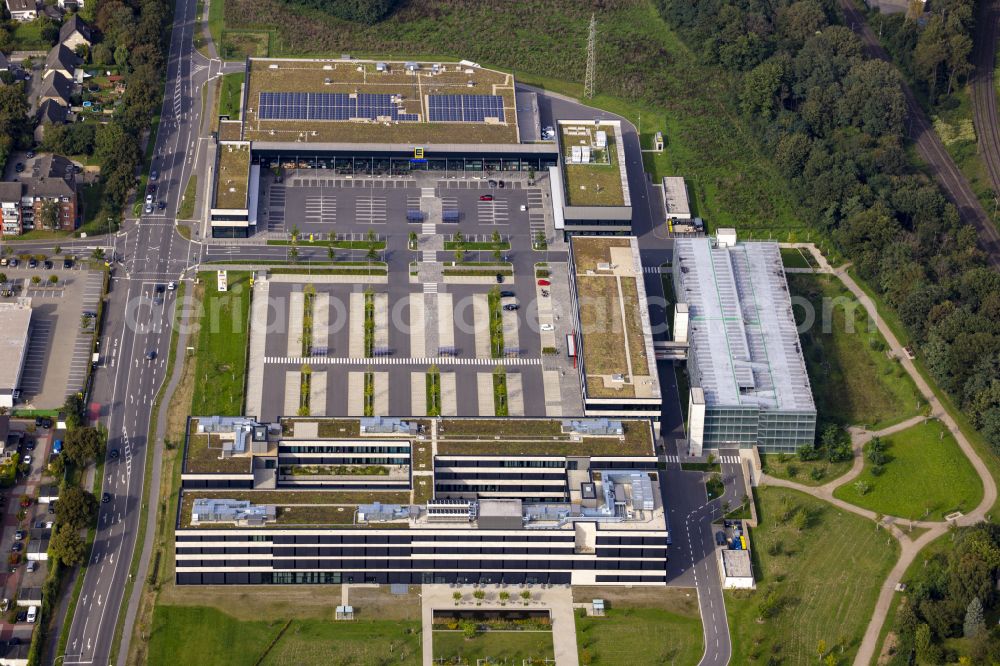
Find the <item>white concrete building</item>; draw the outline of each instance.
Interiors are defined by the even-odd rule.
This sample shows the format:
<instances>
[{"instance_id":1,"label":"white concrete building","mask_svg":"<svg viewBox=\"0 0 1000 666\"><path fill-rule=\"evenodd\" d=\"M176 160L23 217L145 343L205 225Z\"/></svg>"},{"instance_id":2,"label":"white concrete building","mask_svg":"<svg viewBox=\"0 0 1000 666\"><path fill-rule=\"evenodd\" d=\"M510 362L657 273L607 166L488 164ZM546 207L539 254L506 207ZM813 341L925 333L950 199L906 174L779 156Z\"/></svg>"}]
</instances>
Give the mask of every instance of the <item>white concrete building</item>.
<instances>
[{"instance_id":1,"label":"white concrete building","mask_svg":"<svg viewBox=\"0 0 1000 666\"><path fill-rule=\"evenodd\" d=\"M18 298L16 302L8 303L0 303L0 407L13 407L16 394L19 388L30 332L32 311L30 298Z\"/></svg>"}]
</instances>

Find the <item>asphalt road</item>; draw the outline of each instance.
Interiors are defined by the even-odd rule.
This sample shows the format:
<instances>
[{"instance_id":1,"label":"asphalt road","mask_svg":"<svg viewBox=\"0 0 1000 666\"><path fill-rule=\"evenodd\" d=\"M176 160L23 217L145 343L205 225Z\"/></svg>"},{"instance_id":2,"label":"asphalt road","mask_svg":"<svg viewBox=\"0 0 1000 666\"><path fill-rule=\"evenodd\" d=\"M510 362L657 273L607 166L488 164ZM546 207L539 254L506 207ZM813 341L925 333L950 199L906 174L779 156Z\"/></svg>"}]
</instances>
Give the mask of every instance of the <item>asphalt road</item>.
<instances>
[{"instance_id":1,"label":"asphalt road","mask_svg":"<svg viewBox=\"0 0 1000 666\"><path fill-rule=\"evenodd\" d=\"M995 268L1000 268L1000 233L980 204L966 179L948 154L909 87L903 84L908 112L910 137L914 142L931 175L935 178L949 199L957 208L961 219L976 229L980 246L986 254L988 262ZM863 17L851 0L840 0L840 5L849 27L860 37L868 56L888 62L892 61Z\"/></svg>"},{"instance_id":2,"label":"asphalt road","mask_svg":"<svg viewBox=\"0 0 1000 666\"><path fill-rule=\"evenodd\" d=\"M100 341L106 364L96 372L89 403L100 405L100 421L109 429L108 456L101 485L110 500L101 504L97 532L79 600L70 628L65 654L55 657L65 664L109 663L115 629L139 529L143 477L152 402L165 377L170 338L169 318L173 310L172 291L158 292L158 286L179 278L192 256L190 244L175 231L173 220L185 177L192 170L191 140L199 109L194 106L192 75L196 68L192 37L197 0L178 0L168 63L166 90L152 168L160 172L157 198L167 203L164 217L126 222L124 228L109 241L116 259L112 288L105 310L104 336ZM117 459L110 458L112 449L120 453Z\"/></svg>"}]
</instances>

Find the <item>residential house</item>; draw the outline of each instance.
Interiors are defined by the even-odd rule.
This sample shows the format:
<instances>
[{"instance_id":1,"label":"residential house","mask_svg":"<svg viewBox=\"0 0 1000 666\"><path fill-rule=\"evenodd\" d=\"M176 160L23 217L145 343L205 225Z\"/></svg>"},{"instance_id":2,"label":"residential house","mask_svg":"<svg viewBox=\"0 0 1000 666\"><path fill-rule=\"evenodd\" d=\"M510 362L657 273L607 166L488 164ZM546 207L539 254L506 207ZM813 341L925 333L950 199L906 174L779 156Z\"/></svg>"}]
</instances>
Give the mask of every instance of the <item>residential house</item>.
<instances>
[{"instance_id":1,"label":"residential house","mask_svg":"<svg viewBox=\"0 0 1000 666\"><path fill-rule=\"evenodd\" d=\"M46 100L51 100L65 107L69 107L73 91L73 85L72 81L62 74L58 72L54 72L44 77L37 101L40 107Z\"/></svg>"},{"instance_id":2,"label":"residential house","mask_svg":"<svg viewBox=\"0 0 1000 666\"><path fill-rule=\"evenodd\" d=\"M61 9L57 6L51 5L44 5L41 10L43 15L48 18L57 23L61 23L66 10Z\"/></svg>"},{"instance_id":3,"label":"residential house","mask_svg":"<svg viewBox=\"0 0 1000 666\"><path fill-rule=\"evenodd\" d=\"M91 29L77 14L73 14L70 18L66 20L60 28L59 41L62 45L75 52L78 46L82 45L91 46L93 42L93 37Z\"/></svg>"},{"instance_id":4,"label":"residential house","mask_svg":"<svg viewBox=\"0 0 1000 666\"><path fill-rule=\"evenodd\" d=\"M13 20L23 22L29 22L35 20L38 15L38 8L36 0L5 0L7 8Z\"/></svg>"},{"instance_id":5,"label":"residential house","mask_svg":"<svg viewBox=\"0 0 1000 666\"><path fill-rule=\"evenodd\" d=\"M25 228L45 228L53 227L70 231L76 228L78 201L76 185L75 168L71 161L61 155L44 155L37 158L33 166L31 177L23 179L26 192L22 199L22 212ZM58 204L55 223L47 222L42 218L46 205L53 202Z\"/></svg>"},{"instance_id":6,"label":"residential house","mask_svg":"<svg viewBox=\"0 0 1000 666\"><path fill-rule=\"evenodd\" d=\"M37 125L34 133L34 137L37 143L41 143L44 138L45 132L50 125L61 125L66 123L70 116L69 108L58 101L51 99L47 99L40 104L36 113L36 117Z\"/></svg>"},{"instance_id":7,"label":"residential house","mask_svg":"<svg viewBox=\"0 0 1000 666\"><path fill-rule=\"evenodd\" d=\"M23 233L23 223L21 211L21 205L23 186L21 182L0 182L0 237L15 236Z\"/></svg>"},{"instance_id":8,"label":"residential house","mask_svg":"<svg viewBox=\"0 0 1000 666\"><path fill-rule=\"evenodd\" d=\"M54 73L61 73L70 80L74 80L77 67L81 61L72 49L63 44L58 44L49 51L46 59L44 77L47 78Z\"/></svg>"}]
</instances>

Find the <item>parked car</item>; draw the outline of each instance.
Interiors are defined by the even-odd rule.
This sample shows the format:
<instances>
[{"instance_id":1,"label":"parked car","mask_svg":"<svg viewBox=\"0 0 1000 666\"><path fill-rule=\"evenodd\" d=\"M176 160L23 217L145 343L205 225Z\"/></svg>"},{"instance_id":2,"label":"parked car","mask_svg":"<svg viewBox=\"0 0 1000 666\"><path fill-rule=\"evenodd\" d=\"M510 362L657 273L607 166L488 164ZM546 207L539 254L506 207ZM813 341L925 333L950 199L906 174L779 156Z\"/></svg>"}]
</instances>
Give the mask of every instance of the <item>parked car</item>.
<instances>
[{"instance_id":1,"label":"parked car","mask_svg":"<svg viewBox=\"0 0 1000 666\"><path fill-rule=\"evenodd\" d=\"M15 541L22 541L25 537L25 532L22 530L17 530L14 535Z\"/></svg>"},{"instance_id":2,"label":"parked car","mask_svg":"<svg viewBox=\"0 0 1000 666\"><path fill-rule=\"evenodd\" d=\"M38 263L36 259L32 258L30 258L28 262L28 268L29 268L33 269L37 267Z\"/></svg>"},{"instance_id":3,"label":"parked car","mask_svg":"<svg viewBox=\"0 0 1000 666\"><path fill-rule=\"evenodd\" d=\"M120 455L118 449L111 449L109 453L109 457L113 460L118 459Z\"/></svg>"},{"instance_id":4,"label":"parked car","mask_svg":"<svg viewBox=\"0 0 1000 666\"><path fill-rule=\"evenodd\" d=\"M21 460L21 461L24 465L28 465L30 468L30 466L32 462L32 456L30 455L25 455Z\"/></svg>"},{"instance_id":5,"label":"parked car","mask_svg":"<svg viewBox=\"0 0 1000 666\"><path fill-rule=\"evenodd\" d=\"M156 357L156 352L155 350L151 350L147 352L145 356L147 360L154 360Z\"/></svg>"},{"instance_id":6,"label":"parked car","mask_svg":"<svg viewBox=\"0 0 1000 666\"><path fill-rule=\"evenodd\" d=\"M1 258L0 259L0 266L7 266L8 264L8 259L7 257L3 257Z\"/></svg>"},{"instance_id":7,"label":"parked car","mask_svg":"<svg viewBox=\"0 0 1000 666\"><path fill-rule=\"evenodd\" d=\"M11 545L11 552L18 553L22 552L24 548L24 544L20 542L16 542Z\"/></svg>"},{"instance_id":8,"label":"parked car","mask_svg":"<svg viewBox=\"0 0 1000 666\"><path fill-rule=\"evenodd\" d=\"M555 327L551 324L541 324L540 326L540 330L543 331L553 331Z\"/></svg>"},{"instance_id":9,"label":"parked car","mask_svg":"<svg viewBox=\"0 0 1000 666\"><path fill-rule=\"evenodd\" d=\"M506 311L515 311L519 309L519 305L515 304L511 303L513 304L506 304L502 306L502 309Z\"/></svg>"},{"instance_id":10,"label":"parked car","mask_svg":"<svg viewBox=\"0 0 1000 666\"><path fill-rule=\"evenodd\" d=\"M149 179L151 181L156 181L158 177L158 173L156 170L152 170L150 174Z\"/></svg>"},{"instance_id":11,"label":"parked car","mask_svg":"<svg viewBox=\"0 0 1000 666\"><path fill-rule=\"evenodd\" d=\"M43 417L42 420L42 427L45 429L49 429L52 427L53 423L51 418L47 417Z\"/></svg>"},{"instance_id":12,"label":"parked car","mask_svg":"<svg viewBox=\"0 0 1000 666\"><path fill-rule=\"evenodd\" d=\"M16 173L21 173L23 172L25 167L22 163L16 163L15 168Z\"/></svg>"},{"instance_id":13,"label":"parked car","mask_svg":"<svg viewBox=\"0 0 1000 666\"><path fill-rule=\"evenodd\" d=\"M27 619L28 615L28 611L19 611L16 617L16 622L23 622ZM11 567L11 572L16 571L16 567Z\"/></svg>"},{"instance_id":14,"label":"parked car","mask_svg":"<svg viewBox=\"0 0 1000 666\"><path fill-rule=\"evenodd\" d=\"M50 271L53 267L53 262L50 260L45 260L43 263L45 269Z\"/></svg>"},{"instance_id":15,"label":"parked car","mask_svg":"<svg viewBox=\"0 0 1000 666\"><path fill-rule=\"evenodd\" d=\"M538 285L543 287L547 287L551 285L550 281L545 279L539 279L537 282Z\"/></svg>"},{"instance_id":16,"label":"parked car","mask_svg":"<svg viewBox=\"0 0 1000 666\"><path fill-rule=\"evenodd\" d=\"M502 274L498 273L495 277L498 284L503 284L504 282L504 277Z\"/></svg>"},{"instance_id":17,"label":"parked car","mask_svg":"<svg viewBox=\"0 0 1000 666\"><path fill-rule=\"evenodd\" d=\"M101 503L107 503L111 502L112 498L111 494L106 492L102 495Z\"/></svg>"},{"instance_id":18,"label":"parked car","mask_svg":"<svg viewBox=\"0 0 1000 666\"><path fill-rule=\"evenodd\" d=\"M480 202L481 201L488 202L494 201L494 196L490 194L484 194L479 197Z\"/></svg>"},{"instance_id":19,"label":"parked car","mask_svg":"<svg viewBox=\"0 0 1000 666\"><path fill-rule=\"evenodd\" d=\"M16 258L11 257L9 261L9 266L13 267L17 267L19 264L19 260Z\"/></svg>"},{"instance_id":20,"label":"parked car","mask_svg":"<svg viewBox=\"0 0 1000 666\"><path fill-rule=\"evenodd\" d=\"M73 263L72 259L66 258L63 262L63 268L66 269L70 269L73 267Z\"/></svg>"},{"instance_id":21,"label":"parked car","mask_svg":"<svg viewBox=\"0 0 1000 666\"><path fill-rule=\"evenodd\" d=\"M172 291L176 289L176 283L172 281L168 283L166 289Z\"/></svg>"},{"instance_id":22,"label":"parked car","mask_svg":"<svg viewBox=\"0 0 1000 666\"><path fill-rule=\"evenodd\" d=\"M4 598L0 604L0 612L7 612L10 608L11 604L10 599Z\"/></svg>"},{"instance_id":23,"label":"parked car","mask_svg":"<svg viewBox=\"0 0 1000 666\"><path fill-rule=\"evenodd\" d=\"M149 205L153 203L153 195L151 194L147 194L145 198L145 202L148 206Z\"/></svg>"},{"instance_id":24,"label":"parked car","mask_svg":"<svg viewBox=\"0 0 1000 666\"><path fill-rule=\"evenodd\" d=\"M147 202L144 207L144 213L146 214L150 214L153 212L153 208L152 204Z\"/></svg>"},{"instance_id":25,"label":"parked car","mask_svg":"<svg viewBox=\"0 0 1000 666\"><path fill-rule=\"evenodd\" d=\"M52 514L54 515L56 511L56 507L57 501L53 501L48 504L47 514Z\"/></svg>"},{"instance_id":26,"label":"parked car","mask_svg":"<svg viewBox=\"0 0 1000 666\"><path fill-rule=\"evenodd\" d=\"M27 564L26 571L29 573L33 573L37 568L37 561L33 560L30 560Z\"/></svg>"},{"instance_id":27,"label":"parked car","mask_svg":"<svg viewBox=\"0 0 1000 666\"><path fill-rule=\"evenodd\" d=\"M500 291L500 297L502 298L515 297L515 292L508 290L503 290L505 291Z\"/></svg>"},{"instance_id":28,"label":"parked car","mask_svg":"<svg viewBox=\"0 0 1000 666\"><path fill-rule=\"evenodd\" d=\"M37 616L37 610L38 610L37 606L31 605L26 614L26 619L28 623L32 623L36 622Z\"/></svg>"}]
</instances>

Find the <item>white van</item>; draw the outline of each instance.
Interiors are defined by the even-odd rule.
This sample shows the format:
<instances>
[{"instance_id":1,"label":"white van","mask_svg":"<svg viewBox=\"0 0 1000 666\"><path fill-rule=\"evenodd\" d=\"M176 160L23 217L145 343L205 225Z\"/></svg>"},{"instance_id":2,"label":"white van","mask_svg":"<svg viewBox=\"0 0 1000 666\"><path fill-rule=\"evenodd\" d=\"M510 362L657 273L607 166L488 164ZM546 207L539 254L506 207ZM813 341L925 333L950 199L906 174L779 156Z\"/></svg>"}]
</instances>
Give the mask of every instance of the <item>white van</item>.
<instances>
[{"instance_id":1,"label":"white van","mask_svg":"<svg viewBox=\"0 0 1000 666\"><path fill-rule=\"evenodd\" d=\"M30 606L27 613L27 619L26 617L28 623L35 623L37 618L37 606Z\"/></svg>"}]
</instances>

